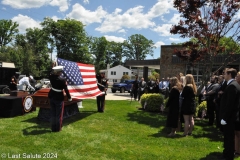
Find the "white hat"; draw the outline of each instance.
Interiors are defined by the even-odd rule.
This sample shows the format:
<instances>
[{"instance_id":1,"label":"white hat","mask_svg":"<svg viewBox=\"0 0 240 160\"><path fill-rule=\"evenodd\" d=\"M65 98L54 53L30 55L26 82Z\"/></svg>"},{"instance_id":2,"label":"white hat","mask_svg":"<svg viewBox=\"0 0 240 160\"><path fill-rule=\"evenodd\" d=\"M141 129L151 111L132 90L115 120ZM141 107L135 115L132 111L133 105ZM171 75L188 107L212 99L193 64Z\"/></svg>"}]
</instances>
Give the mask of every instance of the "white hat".
<instances>
[{"instance_id":1,"label":"white hat","mask_svg":"<svg viewBox=\"0 0 240 160\"><path fill-rule=\"evenodd\" d=\"M64 67L65 66L58 66L51 68L56 72L62 71Z\"/></svg>"},{"instance_id":2,"label":"white hat","mask_svg":"<svg viewBox=\"0 0 240 160\"><path fill-rule=\"evenodd\" d=\"M33 76L28 76L32 79L33 79Z\"/></svg>"}]
</instances>

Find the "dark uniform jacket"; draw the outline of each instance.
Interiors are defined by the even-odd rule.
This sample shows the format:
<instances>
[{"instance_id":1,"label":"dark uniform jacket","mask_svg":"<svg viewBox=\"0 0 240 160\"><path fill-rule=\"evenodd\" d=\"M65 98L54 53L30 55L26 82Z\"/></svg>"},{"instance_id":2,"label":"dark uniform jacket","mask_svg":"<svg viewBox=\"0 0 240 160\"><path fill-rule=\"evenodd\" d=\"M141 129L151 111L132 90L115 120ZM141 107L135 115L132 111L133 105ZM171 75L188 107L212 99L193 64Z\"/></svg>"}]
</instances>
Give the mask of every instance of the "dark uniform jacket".
<instances>
[{"instance_id":1,"label":"dark uniform jacket","mask_svg":"<svg viewBox=\"0 0 240 160\"><path fill-rule=\"evenodd\" d=\"M108 82L107 84L108 80L108 79L105 78L100 76L101 75L97 75L96 77L97 79L98 87L100 91L105 91L105 88L108 88Z\"/></svg>"},{"instance_id":2,"label":"dark uniform jacket","mask_svg":"<svg viewBox=\"0 0 240 160\"><path fill-rule=\"evenodd\" d=\"M57 75L51 74L49 78L50 80L50 82L52 86L52 88L59 90L63 90L63 88L68 98L68 99L72 99L71 98L69 91L67 87L67 83L65 79L62 77ZM48 95L48 97L53 99L62 101L64 100L64 96L63 92L57 92L52 89L51 89Z\"/></svg>"}]
</instances>

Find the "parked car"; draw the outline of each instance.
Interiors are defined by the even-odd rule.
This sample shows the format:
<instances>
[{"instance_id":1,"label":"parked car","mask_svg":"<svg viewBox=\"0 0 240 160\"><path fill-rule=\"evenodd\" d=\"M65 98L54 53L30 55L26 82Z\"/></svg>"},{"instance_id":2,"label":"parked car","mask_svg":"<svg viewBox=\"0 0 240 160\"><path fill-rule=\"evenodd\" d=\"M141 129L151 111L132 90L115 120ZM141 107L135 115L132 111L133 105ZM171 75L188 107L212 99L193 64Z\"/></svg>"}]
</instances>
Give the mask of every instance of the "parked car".
<instances>
[{"instance_id":1,"label":"parked car","mask_svg":"<svg viewBox=\"0 0 240 160\"><path fill-rule=\"evenodd\" d=\"M133 84L134 80L123 80L122 82L118 83L114 83L111 89L112 91L112 93L116 93L116 91L120 91L120 93L124 93L126 91L130 92L132 86L132 82Z\"/></svg>"}]
</instances>

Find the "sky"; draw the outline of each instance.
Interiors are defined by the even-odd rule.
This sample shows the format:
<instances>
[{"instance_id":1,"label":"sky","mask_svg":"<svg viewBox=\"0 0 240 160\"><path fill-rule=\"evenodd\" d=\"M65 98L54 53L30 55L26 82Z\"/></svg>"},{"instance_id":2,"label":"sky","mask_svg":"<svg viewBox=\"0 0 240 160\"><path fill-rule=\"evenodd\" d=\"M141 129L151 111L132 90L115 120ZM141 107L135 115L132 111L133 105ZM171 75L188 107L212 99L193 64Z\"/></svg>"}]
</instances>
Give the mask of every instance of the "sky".
<instances>
[{"instance_id":1,"label":"sky","mask_svg":"<svg viewBox=\"0 0 240 160\"><path fill-rule=\"evenodd\" d=\"M98 37L105 36L108 41L122 42L132 35L137 34L141 34L149 40L153 41L156 48L154 51L154 56L147 56L147 59L155 59L160 57L160 49L161 45L169 45L172 43L178 43L186 41L186 39L180 38L180 35L171 35L169 31L172 25L179 23L180 16L177 10L173 6L173 0L0 0L0 19L10 19L19 24L19 32L24 34L26 28L35 28L33 27L41 28L40 23L43 22L45 17L49 17L55 20L69 18L81 21L85 26L86 31L89 36Z\"/></svg>"}]
</instances>

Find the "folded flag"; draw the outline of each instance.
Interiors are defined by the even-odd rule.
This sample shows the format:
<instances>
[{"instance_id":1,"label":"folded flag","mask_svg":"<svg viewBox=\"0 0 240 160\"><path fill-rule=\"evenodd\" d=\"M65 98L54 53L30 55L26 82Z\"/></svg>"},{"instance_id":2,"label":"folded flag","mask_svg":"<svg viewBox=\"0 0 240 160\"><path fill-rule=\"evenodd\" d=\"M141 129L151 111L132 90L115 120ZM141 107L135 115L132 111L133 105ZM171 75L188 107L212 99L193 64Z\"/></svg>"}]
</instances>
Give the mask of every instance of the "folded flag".
<instances>
[{"instance_id":1,"label":"folded flag","mask_svg":"<svg viewBox=\"0 0 240 160\"><path fill-rule=\"evenodd\" d=\"M92 98L102 94L102 93L98 88L96 79L95 68L94 66L90 64L86 64L74 62L66 60L59 58L57 58L57 65L64 66L63 71L63 75L62 75L67 81L68 85L68 89L73 99L83 99Z\"/></svg>"}]
</instances>

